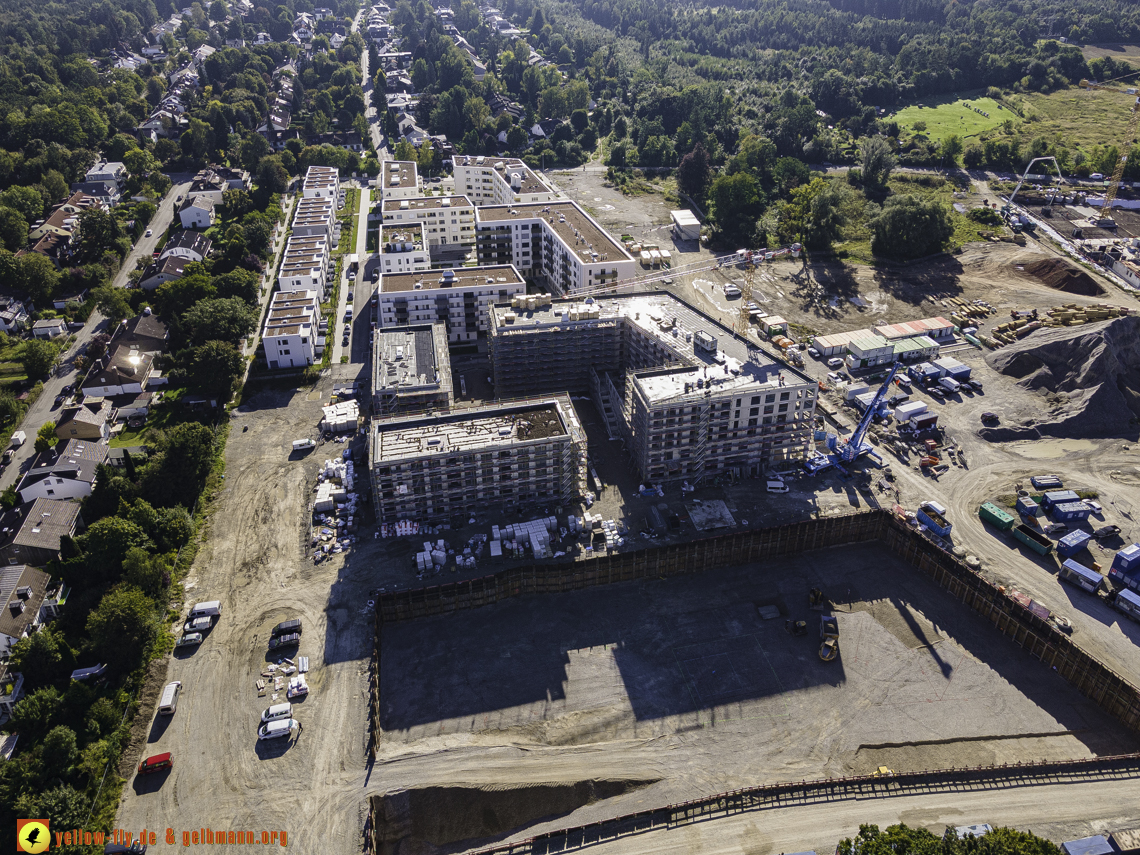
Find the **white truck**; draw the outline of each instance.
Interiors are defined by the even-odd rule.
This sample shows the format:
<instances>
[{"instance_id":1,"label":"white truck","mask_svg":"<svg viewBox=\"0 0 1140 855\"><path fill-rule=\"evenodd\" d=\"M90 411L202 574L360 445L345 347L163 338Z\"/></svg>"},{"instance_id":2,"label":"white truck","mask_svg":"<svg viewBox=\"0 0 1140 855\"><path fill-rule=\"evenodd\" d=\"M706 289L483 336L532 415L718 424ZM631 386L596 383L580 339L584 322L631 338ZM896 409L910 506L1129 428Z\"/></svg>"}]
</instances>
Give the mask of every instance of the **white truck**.
<instances>
[{"instance_id":1,"label":"white truck","mask_svg":"<svg viewBox=\"0 0 1140 855\"><path fill-rule=\"evenodd\" d=\"M15 448L21 447L26 441L26 434L23 430L14 432L10 441L10 447Z\"/></svg>"},{"instance_id":2,"label":"white truck","mask_svg":"<svg viewBox=\"0 0 1140 855\"><path fill-rule=\"evenodd\" d=\"M301 451L313 448L316 444L313 439L309 438L310 439L304 439L294 440L292 443L292 451Z\"/></svg>"}]
</instances>

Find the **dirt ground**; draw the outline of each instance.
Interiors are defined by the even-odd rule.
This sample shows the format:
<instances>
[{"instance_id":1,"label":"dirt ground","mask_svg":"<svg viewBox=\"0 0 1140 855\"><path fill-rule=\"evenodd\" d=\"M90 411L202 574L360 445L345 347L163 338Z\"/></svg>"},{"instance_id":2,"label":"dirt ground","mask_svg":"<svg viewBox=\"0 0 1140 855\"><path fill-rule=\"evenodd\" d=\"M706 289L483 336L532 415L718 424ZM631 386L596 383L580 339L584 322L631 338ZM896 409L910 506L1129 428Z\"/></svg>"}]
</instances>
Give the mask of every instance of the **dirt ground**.
<instances>
[{"instance_id":1,"label":"dirt ground","mask_svg":"<svg viewBox=\"0 0 1140 855\"><path fill-rule=\"evenodd\" d=\"M221 599L223 616L199 650L170 659L167 678L185 684L177 714L152 725L136 757L172 750L176 766L168 775L128 781L118 816L121 828L287 829L299 852L351 851L361 844L366 794L431 784L499 785L639 777L642 784L623 795L580 808L574 816L600 818L638 807L700 796L747 783L890 766L908 767L1098 753L1122 749L1114 727L1070 689L910 575L903 591L895 590L875 548L805 556L792 567L731 570L712 586L677 580L567 598L553 610L538 610L536 600L403 627L385 636L386 725L391 731L376 769L364 766L371 592L459 579L450 569L419 580L410 559L424 537L374 540L366 518L355 549L315 566L306 555L308 502L318 464L342 446L321 446L305 458L289 454L291 440L314 435L320 407L335 383L368 378L367 312L356 312L350 361L313 388L262 390L240 408L227 450L227 485L188 583L187 602ZM948 507L954 546L979 560L987 577L1016 587L1074 622L1076 640L1134 683L1140 683L1140 628L1091 595L1058 582L1055 562L1038 559L979 523L976 507L1045 471L1062 475L1067 487L1097 489L1107 522L1124 529L1114 547L1140 539L1134 512L1140 493L1139 437L999 442L981 437L979 415L987 409L1013 419L1042 408L1041 397L988 368L980 350L954 350L985 383L985 394L928 402L968 460L935 479L890 456L896 480L883 491L872 465L869 480L844 480L835 472L793 479L788 495L760 493L756 481L703 486L692 496L638 497L637 477L587 401L574 401L589 435L591 461L605 483L592 510L624 524L628 549L696 534L688 512L693 499L723 499L737 526L766 526L863 507L936 499ZM1002 310L1105 301L1140 309L1140 303L1108 284L1101 299L1057 292L1017 268L1054 254L1031 241L1025 249L1006 244L973 245L932 265L879 269L777 262L760 272L755 298L768 311L821 333L949 313L946 296L987 300ZM305 621L300 655L310 657L310 695L294 709L304 731L284 743L256 742L257 717L274 699L259 696L254 683L270 661L265 645L271 626L290 616ZM754 603L769 599L790 614L801 611L807 579L823 580L842 604L843 660L829 671L814 658L814 643L757 622ZM614 230L644 238L665 223L669 206L588 190L593 209L613 203ZM736 272L680 278L679 293L732 323L739 302L724 299L723 285ZM433 535L455 547L512 519L492 508ZM488 394L485 356L469 352L457 360L471 403ZM1113 550L1096 548L1080 560L1108 565ZM355 286L357 306L364 306L372 287L364 276ZM679 516L679 532L658 524L668 510ZM481 559L474 576L509 566ZM828 369L810 358L806 370L823 380ZM561 547L585 558L584 545L566 540ZM537 509L564 516L581 508Z\"/></svg>"}]
</instances>

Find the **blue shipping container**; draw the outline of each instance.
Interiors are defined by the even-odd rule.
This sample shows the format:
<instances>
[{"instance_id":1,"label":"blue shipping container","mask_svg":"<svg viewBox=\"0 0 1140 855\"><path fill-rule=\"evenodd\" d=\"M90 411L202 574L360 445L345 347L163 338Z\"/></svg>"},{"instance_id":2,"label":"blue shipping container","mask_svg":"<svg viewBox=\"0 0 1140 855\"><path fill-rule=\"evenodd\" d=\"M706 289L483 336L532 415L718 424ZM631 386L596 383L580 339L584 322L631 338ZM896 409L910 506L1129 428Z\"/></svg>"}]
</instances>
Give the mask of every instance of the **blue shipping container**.
<instances>
[{"instance_id":1,"label":"blue shipping container","mask_svg":"<svg viewBox=\"0 0 1140 855\"><path fill-rule=\"evenodd\" d=\"M1054 520L1060 522L1083 521L1088 519L1092 512L1092 508L1083 502L1066 503L1056 504L1052 507L1051 516Z\"/></svg>"},{"instance_id":2,"label":"blue shipping container","mask_svg":"<svg viewBox=\"0 0 1140 855\"><path fill-rule=\"evenodd\" d=\"M1029 497L1019 497L1016 503L1016 510L1021 514L1028 517L1034 517L1038 516L1040 512L1040 506Z\"/></svg>"},{"instance_id":3,"label":"blue shipping container","mask_svg":"<svg viewBox=\"0 0 1140 855\"><path fill-rule=\"evenodd\" d=\"M1112 568L1124 571L1128 571L1134 568L1140 566L1140 544L1134 543L1118 551L1112 563Z\"/></svg>"},{"instance_id":4,"label":"blue shipping container","mask_svg":"<svg viewBox=\"0 0 1140 855\"><path fill-rule=\"evenodd\" d=\"M1073 491L1067 490L1045 492L1042 497L1041 505L1045 511L1049 511L1055 504L1071 503L1080 501L1079 496Z\"/></svg>"},{"instance_id":5,"label":"blue shipping container","mask_svg":"<svg viewBox=\"0 0 1140 855\"><path fill-rule=\"evenodd\" d=\"M1083 531L1074 531L1061 538L1058 543L1057 551L1062 556L1067 558L1085 549L1088 544L1091 540L1091 535Z\"/></svg>"}]
</instances>

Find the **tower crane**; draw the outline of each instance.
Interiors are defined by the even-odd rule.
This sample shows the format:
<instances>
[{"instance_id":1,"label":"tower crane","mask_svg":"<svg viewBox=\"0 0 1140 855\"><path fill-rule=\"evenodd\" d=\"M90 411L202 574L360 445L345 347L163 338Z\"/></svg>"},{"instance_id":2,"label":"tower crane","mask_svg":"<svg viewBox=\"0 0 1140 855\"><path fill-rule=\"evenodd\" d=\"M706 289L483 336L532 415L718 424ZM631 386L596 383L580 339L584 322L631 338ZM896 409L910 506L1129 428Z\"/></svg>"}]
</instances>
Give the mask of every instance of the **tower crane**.
<instances>
[{"instance_id":1,"label":"tower crane","mask_svg":"<svg viewBox=\"0 0 1140 855\"><path fill-rule=\"evenodd\" d=\"M1111 209L1121 183L1125 166L1135 137L1140 116L1140 97L1137 97L1133 103L1128 124L1124 148L1115 166L1111 181L1105 193L1105 200L1100 212L1100 225L1106 220L1111 221Z\"/></svg>"}]
</instances>

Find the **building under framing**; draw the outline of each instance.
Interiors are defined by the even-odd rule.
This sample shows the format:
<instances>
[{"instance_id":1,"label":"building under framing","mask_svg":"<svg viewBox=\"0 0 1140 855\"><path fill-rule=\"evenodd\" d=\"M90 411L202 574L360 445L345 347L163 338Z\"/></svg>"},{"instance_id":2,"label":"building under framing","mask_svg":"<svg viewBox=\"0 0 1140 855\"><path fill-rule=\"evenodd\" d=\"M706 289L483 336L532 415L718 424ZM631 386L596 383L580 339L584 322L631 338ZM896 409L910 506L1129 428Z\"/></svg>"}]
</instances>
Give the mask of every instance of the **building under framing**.
<instances>
[{"instance_id":1,"label":"building under framing","mask_svg":"<svg viewBox=\"0 0 1140 855\"><path fill-rule=\"evenodd\" d=\"M375 418L371 426L369 461L377 513L381 523L408 519L426 523L485 510L489 504L515 508L547 507L569 502L582 493L585 473L586 437L567 394L558 394L428 415L398 415Z\"/></svg>"},{"instance_id":2,"label":"building under framing","mask_svg":"<svg viewBox=\"0 0 1140 855\"><path fill-rule=\"evenodd\" d=\"M496 396L533 395L551 387L577 394L590 394L612 437L621 439L642 476L651 481L687 480L692 483L720 475L753 476L803 457L812 441L818 385L812 378L772 356L672 294L658 292L571 300L537 300L522 297L492 307L489 343Z\"/></svg>"},{"instance_id":3,"label":"building under framing","mask_svg":"<svg viewBox=\"0 0 1140 855\"><path fill-rule=\"evenodd\" d=\"M419 411L430 409L448 410L455 403L448 350L448 336L446 327L441 321L431 324L375 330L373 354L373 411L380 414Z\"/></svg>"}]
</instances>

